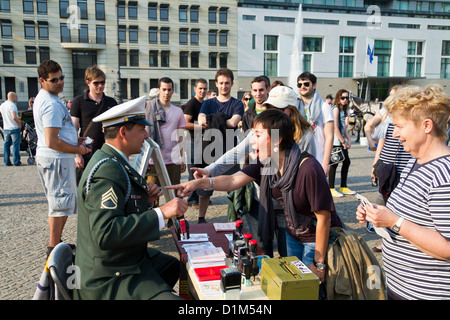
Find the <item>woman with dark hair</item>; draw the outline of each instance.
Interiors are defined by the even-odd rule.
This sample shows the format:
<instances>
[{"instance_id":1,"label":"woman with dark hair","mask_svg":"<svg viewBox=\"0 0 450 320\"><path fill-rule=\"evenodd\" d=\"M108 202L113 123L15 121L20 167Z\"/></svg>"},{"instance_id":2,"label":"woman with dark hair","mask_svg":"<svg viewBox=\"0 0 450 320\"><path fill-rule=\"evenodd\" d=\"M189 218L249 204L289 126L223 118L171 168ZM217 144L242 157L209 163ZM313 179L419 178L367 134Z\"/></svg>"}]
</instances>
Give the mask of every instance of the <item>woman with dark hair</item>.
<instances>
[{"instance_id":1,"label":"woman with dark hair","mask_svg":"<svg viewBox=\"0 0 450 320\"><path fill-rule=\"evenodd\" d=\"M335 188L335 177L337 168L339 163L331 164L329 172L329 185L331 193L333 197L342 197L346 194L352 194L356 193L347 187L347 178L349 169L351 162L349 156L348 150L351 146L351 139L349 133L346 129L348 125L349 93L346 89L341 89L336 93L335 100L335 104L332 108L335 120L334 125L335 126L333 148L341 148L345 158L342 163L341 174L341 178L339 192Z\"/></svg>"},{"instance_id":2,"label":"woman with dark hair","mask_svg":"<svg viewBox=\"0 0 450 320\"><path fill-rule=\"evenodd\" d=\"M264 243L272 241L275 227L275 217L273 208L272 197L280 202L283 208L287 223L286 230L288 256L296 256L306 265L324 282L325 278L325 260L328 244L330 227L337 226L343 226L335 211L333 200L328 188L324 172L318 161L307 153L301 151L294 139L294 133L295 129L288 115L276 109L269 109L257 115L254 120L252 129L253 133L251 143L257 157L256 163L251 163L240 171L231 176L222 176L203 178L194 180L167 188L178 189L178 195L183 197L200 188L224 191L235 190L254 181L260 185L260 202L258 220L258 235L264 248Z\"/></svg>"}]
</instances>

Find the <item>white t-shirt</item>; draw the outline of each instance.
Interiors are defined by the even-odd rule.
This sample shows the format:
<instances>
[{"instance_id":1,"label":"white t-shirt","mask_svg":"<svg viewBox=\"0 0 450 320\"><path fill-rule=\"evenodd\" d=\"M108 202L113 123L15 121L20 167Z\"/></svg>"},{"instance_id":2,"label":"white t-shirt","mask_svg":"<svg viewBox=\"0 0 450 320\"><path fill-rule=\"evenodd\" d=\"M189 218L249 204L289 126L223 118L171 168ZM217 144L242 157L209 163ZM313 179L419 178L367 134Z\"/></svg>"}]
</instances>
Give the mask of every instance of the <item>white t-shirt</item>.
<instances>
[{"instance_id":1,"label":"white t-shirt","mask_svg":"<svg viewBox=\"0 0 450 320\"><path fill-rule=\"evenodd\" d=\"M3 120L3 129L6 130L12 130L17 129L20 127L18 125L11 116L11 111L16 111L14 112L18 113L18 110L16 104L11 101L5 101L0 107L1 112Z\"/></svg>"},{"instance_id":2,"label":"white t-shirt","mask_svg":"<svg viewBox=\"0 0 450 320\"><path fill-rule=\"evenodd\" d=\"M45 90L41 89L35 99L33 110L33 114L36 130L38 137L37 150L36 155L39 156L51 158L74 158L76 154L62 153L48 147L45 143L45 135L44 128L60 128L59 134L59 138L66 143L74 145L78 145L78 135L68 110L59 98L49 93Z\"/></svg>"},{"instance_id":3,"label":"white t-shirt","mask_svg":"<svg viewBox=\"0 0 450 320\"><path fill-rule=\"evenodd\" d=\"M325 101L323 101L321 107L321 111L320 116L317 118L315 126L313 123L314 134L314 138L316 151L316 160L320 163L322 163L324 155L325 141L324 128L324 124L330 121L334 121L334 117L331 106ZM304 107L307 109L307 106Z\"/></svg>"}]
</instances>

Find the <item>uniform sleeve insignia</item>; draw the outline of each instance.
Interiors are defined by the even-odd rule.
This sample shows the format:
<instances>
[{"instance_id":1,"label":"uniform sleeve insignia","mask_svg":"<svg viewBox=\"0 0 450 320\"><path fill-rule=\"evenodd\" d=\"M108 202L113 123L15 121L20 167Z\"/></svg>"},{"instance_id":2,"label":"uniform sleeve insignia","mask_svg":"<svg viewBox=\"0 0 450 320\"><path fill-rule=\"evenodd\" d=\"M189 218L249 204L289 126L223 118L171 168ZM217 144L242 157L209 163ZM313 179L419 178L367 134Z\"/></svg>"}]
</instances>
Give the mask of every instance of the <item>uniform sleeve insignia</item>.
<instances>
[{"instance_id":1,"label":"uniform sleeve insignia","mask_svg":"<svg viewBox=\"0 0 450 320\"><path fill-rule=\"evenodd\" d=\"M112 187L102 195L101 205L100 208L103 209L117 209L117 207L118 199L115 193L113 188Z\"/></svg>"}]
</instances>

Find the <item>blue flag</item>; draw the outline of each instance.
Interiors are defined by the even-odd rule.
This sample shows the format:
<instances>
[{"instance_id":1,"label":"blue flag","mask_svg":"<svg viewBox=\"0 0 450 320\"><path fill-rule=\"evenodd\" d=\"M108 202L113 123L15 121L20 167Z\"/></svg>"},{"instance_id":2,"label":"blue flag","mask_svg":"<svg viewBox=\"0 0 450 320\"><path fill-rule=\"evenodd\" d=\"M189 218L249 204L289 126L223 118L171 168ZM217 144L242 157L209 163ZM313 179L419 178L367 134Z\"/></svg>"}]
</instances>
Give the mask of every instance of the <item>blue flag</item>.
<instances>
[{"instance_id":1,"label":"blue flag","mask_svg":"<svg viewBox=\"0 0 450 320\"><path fill-rule=\"evenodd\" d=\"M374 52L373 48L372 51L369 44L367 50L367 55L369 55L369 61L372 65L373 60L373 56Z\"/></svg>"}]
</instances>

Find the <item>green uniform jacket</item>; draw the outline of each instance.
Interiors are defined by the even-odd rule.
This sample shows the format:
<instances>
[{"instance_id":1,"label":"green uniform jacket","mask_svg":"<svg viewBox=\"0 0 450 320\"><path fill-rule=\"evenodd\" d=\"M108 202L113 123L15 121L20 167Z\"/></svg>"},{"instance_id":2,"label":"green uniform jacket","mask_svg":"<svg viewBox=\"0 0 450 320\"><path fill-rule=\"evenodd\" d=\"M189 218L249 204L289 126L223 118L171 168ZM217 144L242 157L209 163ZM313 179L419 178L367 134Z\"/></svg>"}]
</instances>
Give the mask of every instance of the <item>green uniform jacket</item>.
<instances>
[{"instance_id":1,"label":"green uniform jacket","mask_svg":"<svg viewBox=\"0 0 450 320\"><path fill-rule=\"evenodd\" d=\"M147 247L147 242L159 239L159 223L157 213L153 210L148 210L148 203L147 186L144 178L137 173L121 155L109 145L104 144L102 148L95 153L89 162L79 183L78 192L78 214L76 263L80 277L79 287L74 290L74 299L149 299L164 291L173 291L170 287L157 273L152 265L152 258L160 252ZM86 184L91 171L96 171L90 179L88 194L86 190Z\"/></svg>"}]
</instances>

